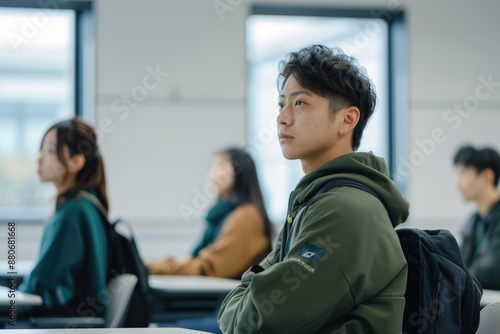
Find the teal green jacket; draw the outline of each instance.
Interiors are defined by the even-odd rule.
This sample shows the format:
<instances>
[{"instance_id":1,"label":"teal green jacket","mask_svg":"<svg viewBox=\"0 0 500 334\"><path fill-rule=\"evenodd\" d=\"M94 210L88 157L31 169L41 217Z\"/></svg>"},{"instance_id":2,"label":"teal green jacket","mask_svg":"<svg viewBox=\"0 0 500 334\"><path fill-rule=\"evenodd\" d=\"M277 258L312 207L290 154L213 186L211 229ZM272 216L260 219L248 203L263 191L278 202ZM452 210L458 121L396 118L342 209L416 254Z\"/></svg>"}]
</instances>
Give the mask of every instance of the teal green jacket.
<instances>
[{"instance_id":1,"label":"teal green jacket","mask_svg":"<svg viewBox=\"0 0 500 334\"><path fill-rule=\"evenodd\" d=\"M388 171L384 160L369 153L351 153L335 159L304 176L290 196L288 211L288 239L283 241L283 232L279 238L275 248L262 263L244 274L240 285L227 295L219 313L218 322L221 329L225 333L401 333L405 301L404 297L407 277L407 265L394 228L408 218L409 204L388 176ZM348 187L335 188L314 198L303 217L297 217L309 200L323 185L334 178L348 178L363 183L378 193L382 201L362 190ZM282 247L286 242L288 251L283 251Z\"/></svg>"},{"instance_id":2,"label":"teal green jacket","mask_svg":"<svg viewBox=\"0 0 500 334\"><path fill-rule=\"evenodd\" d=\"M104 316L106 300L107 294L106 287L107 245L106 234L100 213L88 199L71 199L60 206L53 216L44 226L39 256L33 269L20 286L20 290L42 296L43 304L39 311L52 314L80 316Z\"/></svg>"}]
</instances>

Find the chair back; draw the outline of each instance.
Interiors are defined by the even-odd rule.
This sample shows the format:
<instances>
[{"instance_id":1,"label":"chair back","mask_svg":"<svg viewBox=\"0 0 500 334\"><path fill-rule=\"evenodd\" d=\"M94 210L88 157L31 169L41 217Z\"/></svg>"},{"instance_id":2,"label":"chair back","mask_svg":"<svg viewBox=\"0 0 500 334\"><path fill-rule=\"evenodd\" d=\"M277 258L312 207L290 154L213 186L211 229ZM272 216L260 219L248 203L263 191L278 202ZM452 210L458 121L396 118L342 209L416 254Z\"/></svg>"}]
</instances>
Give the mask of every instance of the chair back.
<instances>
[{"instance_id":1,"label":"chair back","mask_svg":"<svg viewBox=\"0 0 500 334\"><path fill-rule=\"evenodd\" d=\"M110 280L108 287L110 295L109 303L107 308L106 325L107 328L117 328L122 327L126 316L130 306L130 298L138 280L136 276L131 274L122 274Z\"/></svg>"},{"instance_id":2,"label":"chair back","mask_svg":"<svg viewBox=\"0 0 500 334\"><path fill-rule=\"evenodd\" d=\"M500 329L500 302L496 302L488 305L481 310L480 315L480 320L478 329L476 334L488 334L497 333Z\"/></svg>"}]
</instances>

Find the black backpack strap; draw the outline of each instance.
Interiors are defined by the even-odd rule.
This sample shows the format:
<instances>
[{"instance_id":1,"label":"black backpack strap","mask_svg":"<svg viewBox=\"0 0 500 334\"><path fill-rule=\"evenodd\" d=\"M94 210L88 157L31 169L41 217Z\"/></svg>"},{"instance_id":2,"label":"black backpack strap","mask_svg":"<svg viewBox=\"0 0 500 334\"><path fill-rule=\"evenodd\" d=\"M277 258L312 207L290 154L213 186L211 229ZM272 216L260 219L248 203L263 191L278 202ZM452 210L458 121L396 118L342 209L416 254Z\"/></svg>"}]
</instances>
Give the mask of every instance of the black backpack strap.
<instances>
[{"instance_id":1,"label":"black backpack strap","mask_svg":"<svg viewBox=\"0 0 500 334\"><path fill-rule=\"evenodd\" d=\"M99 211L105 218L107 218L108 212L96 196L86 191L80 190L76 192L76 198L84 198L90 201Z\"/></svg>"},{"instance_id":2,"label":"black backpack strap","mask_svg":"<svg viewBox=\"0 0 500 334\"><path fill-rule=\"evenodd\" d=\"M350 187L362 190L372 195L381 201L381 199L377 193L367 186L357 181L351 179L337 178L339 179L334 179L326 183L317 193L313 195L309 201L310 202L313 198L334 188L343 187Z\"/></svg>"},{"instance_id":3,"label":"black backpack strap","mask_svg":"<svg viewBox=\"0 0 500 334\"><path fill-rule=\"evenodd\" d=\"M464 295L461 302L461 329L462 333L475 333L479 325L480 317L479 318L480 310L480 302L483 292L483 290L480 284L474 276L472 276L468 270L465 270L466 278L466 285L464 291Z\"/></svg>"},{"instance_id":4,"label":"black backpack strap","mask_svg":"<svg viewBox=\"0 0 500 334\"><path fill-rule=\"evenodd\" d=\"M334 188L345 187L349 187L358 189L366 192L372 195L376 198L383 203L379 195L373 190L367 186L357 181L350 179L341 178L337 178L330 181L325 184L309 199L305 209L301 216L305 215L308 209L309 205L315 197L328 191Z\"/></svg>"},{"instance_id":5,"label":"black backpack strap","mask_svg":"<svg viewBox=\"0 0 500 334\"><path fill-rule=\"evenodd\" d=\"M367 186L357 181L350 179L338 178L330 181L323 185L308 201L305 207L298 212L300 212L297 218L302 219L305 215L308 209L310 204L315 197L328 191L334 188L343 187L350 187L362 190L372 195L382 202L380 197L377 193ZM287 228L288 223L285 221L285 225L282 231L282 241L280 259L282 261L288 252L289 248Z\"/></svg>"}]
</instances>

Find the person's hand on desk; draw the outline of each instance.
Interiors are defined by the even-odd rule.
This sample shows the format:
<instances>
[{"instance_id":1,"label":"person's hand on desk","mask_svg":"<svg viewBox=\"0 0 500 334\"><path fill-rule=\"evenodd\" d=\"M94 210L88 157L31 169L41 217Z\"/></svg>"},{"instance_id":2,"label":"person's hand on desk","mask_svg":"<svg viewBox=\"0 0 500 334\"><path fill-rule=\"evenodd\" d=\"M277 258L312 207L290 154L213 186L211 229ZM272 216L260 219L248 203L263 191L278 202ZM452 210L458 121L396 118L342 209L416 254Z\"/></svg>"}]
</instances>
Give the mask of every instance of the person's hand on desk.
<instances>
[{"instance_id":1,"label":"person's hand on desk","mask_svg":"<svg viewBox=\"0 0 500 334\"><path fill-rule=\"evenodd\" d=\"M148 269L149 269L149 273L153 275L164 275L169 274L172 269L176 266L176 262L174 258L170 257L166 257L163 261L149 264Z\"/></svg>"},{"instance_id":2,"label":"person's hand on desk","mask_svg":"<svg viewBox=\"0 0 500 334\"><path fill-rule=\"evenodd\" d=\"M151 275L201 275L201 264L199 260L195 258L190 257L182 260L177 260L172 257L166 257L162 262L154 263L149 264L148 268Z\"/></svg>"}]
</instances>

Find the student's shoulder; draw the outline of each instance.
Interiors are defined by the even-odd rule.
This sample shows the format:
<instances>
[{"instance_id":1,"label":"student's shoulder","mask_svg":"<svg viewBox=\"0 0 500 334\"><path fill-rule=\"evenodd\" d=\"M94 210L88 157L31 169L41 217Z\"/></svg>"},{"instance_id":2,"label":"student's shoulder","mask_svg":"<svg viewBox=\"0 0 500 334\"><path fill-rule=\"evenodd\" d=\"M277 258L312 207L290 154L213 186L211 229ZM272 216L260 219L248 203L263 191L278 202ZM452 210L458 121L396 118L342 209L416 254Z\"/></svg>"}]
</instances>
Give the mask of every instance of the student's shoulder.
<instances>
[{"instance_id":1,"label":"student's shoulder","mask_svg":"<svg viewBox=\"0 0 500 334\"><path fill-rule=\"evenodd\" d=\"M307 210L303 219L303 225L318 231L334 229L343 233L357 233L361 230L369 231L374 224L392 226L389 224L381 224L380 216L383 220L388 219L386 210L381 202L372 195L358 189L344 187L322 194L314 199Z\"/></svg>"},{"instance_id":2,"label":"student's shoulder","mask_svg":"<svg viewBox=\"0 0 500 334\"><path fill-rule=\"evenodd\" d=\"M88 199L82 198L73 198L75 199L70 199L65 202L61 205L57 211L57 215L60 217L70 217L74 218L85 217L89 215L93 215L97 214L96 208Z\"/></svg>"},{"instance_id":3,"label":"student's shoulder","mask_svg":"<svg viewBox=\"0 0 500 334\"><path fill-rule=\"evenodd\" d=\"M326 209L331 212L334 208L334 212L343 213L347 212L347 213L355 211L360 212L366 211L363 209L372 209L375 207L380 207L380 209L384 209L382 203L377 198L363 190L350 187L340 187L338 188L332 189L318 196L310 203L311 209Z\"/></svg>"},{"instance_id":4,"label":"student's shoulder","mask_svg":"<svg viewBox=\"0 0 500 334\"><path fill-rule=\"evenodd\" d=\"M229 215L228 219L228 223L232 225L242 225L249 226L248 222L254 221L255 222L263 222L263 218L261 214L256 205L251 203L247 203L239 206Z\"/></svg>"},{"instance_id":5,"label":"student's shoulder","mask_svg":"<svg viewBox=\"0 0 500 334\"><path fill-rule=\"evenodd\" d=\"M251 203L247 203L239 206L233 211L231 215L235 217L252 217L261 218L261 214L258 209L256 205Z\"/></svg>"},{"instance_id":6,"label":"student's shoulder","mask_svg":"<svg viewBox=\"0 0 500 334\"><path fill-rule=\"evenodd\" d=\"M493 206L491 210L491 214L493 222L494 223L498 225L500 225L500 200L493 205Z\"/></svg>"},{"instance_id":7,"label":"student's shoulder","mask_svg":"<svg viewBox=\"0 0 500 334\"><path fill-rule=\"evenodd\" d=\"M500 237L500 205L496 204L494 210L491 215L489 219L488 219L491 226L489 230L489 234L491 235L495 235L496 237Z\"/></svg>"}]
</instances>

